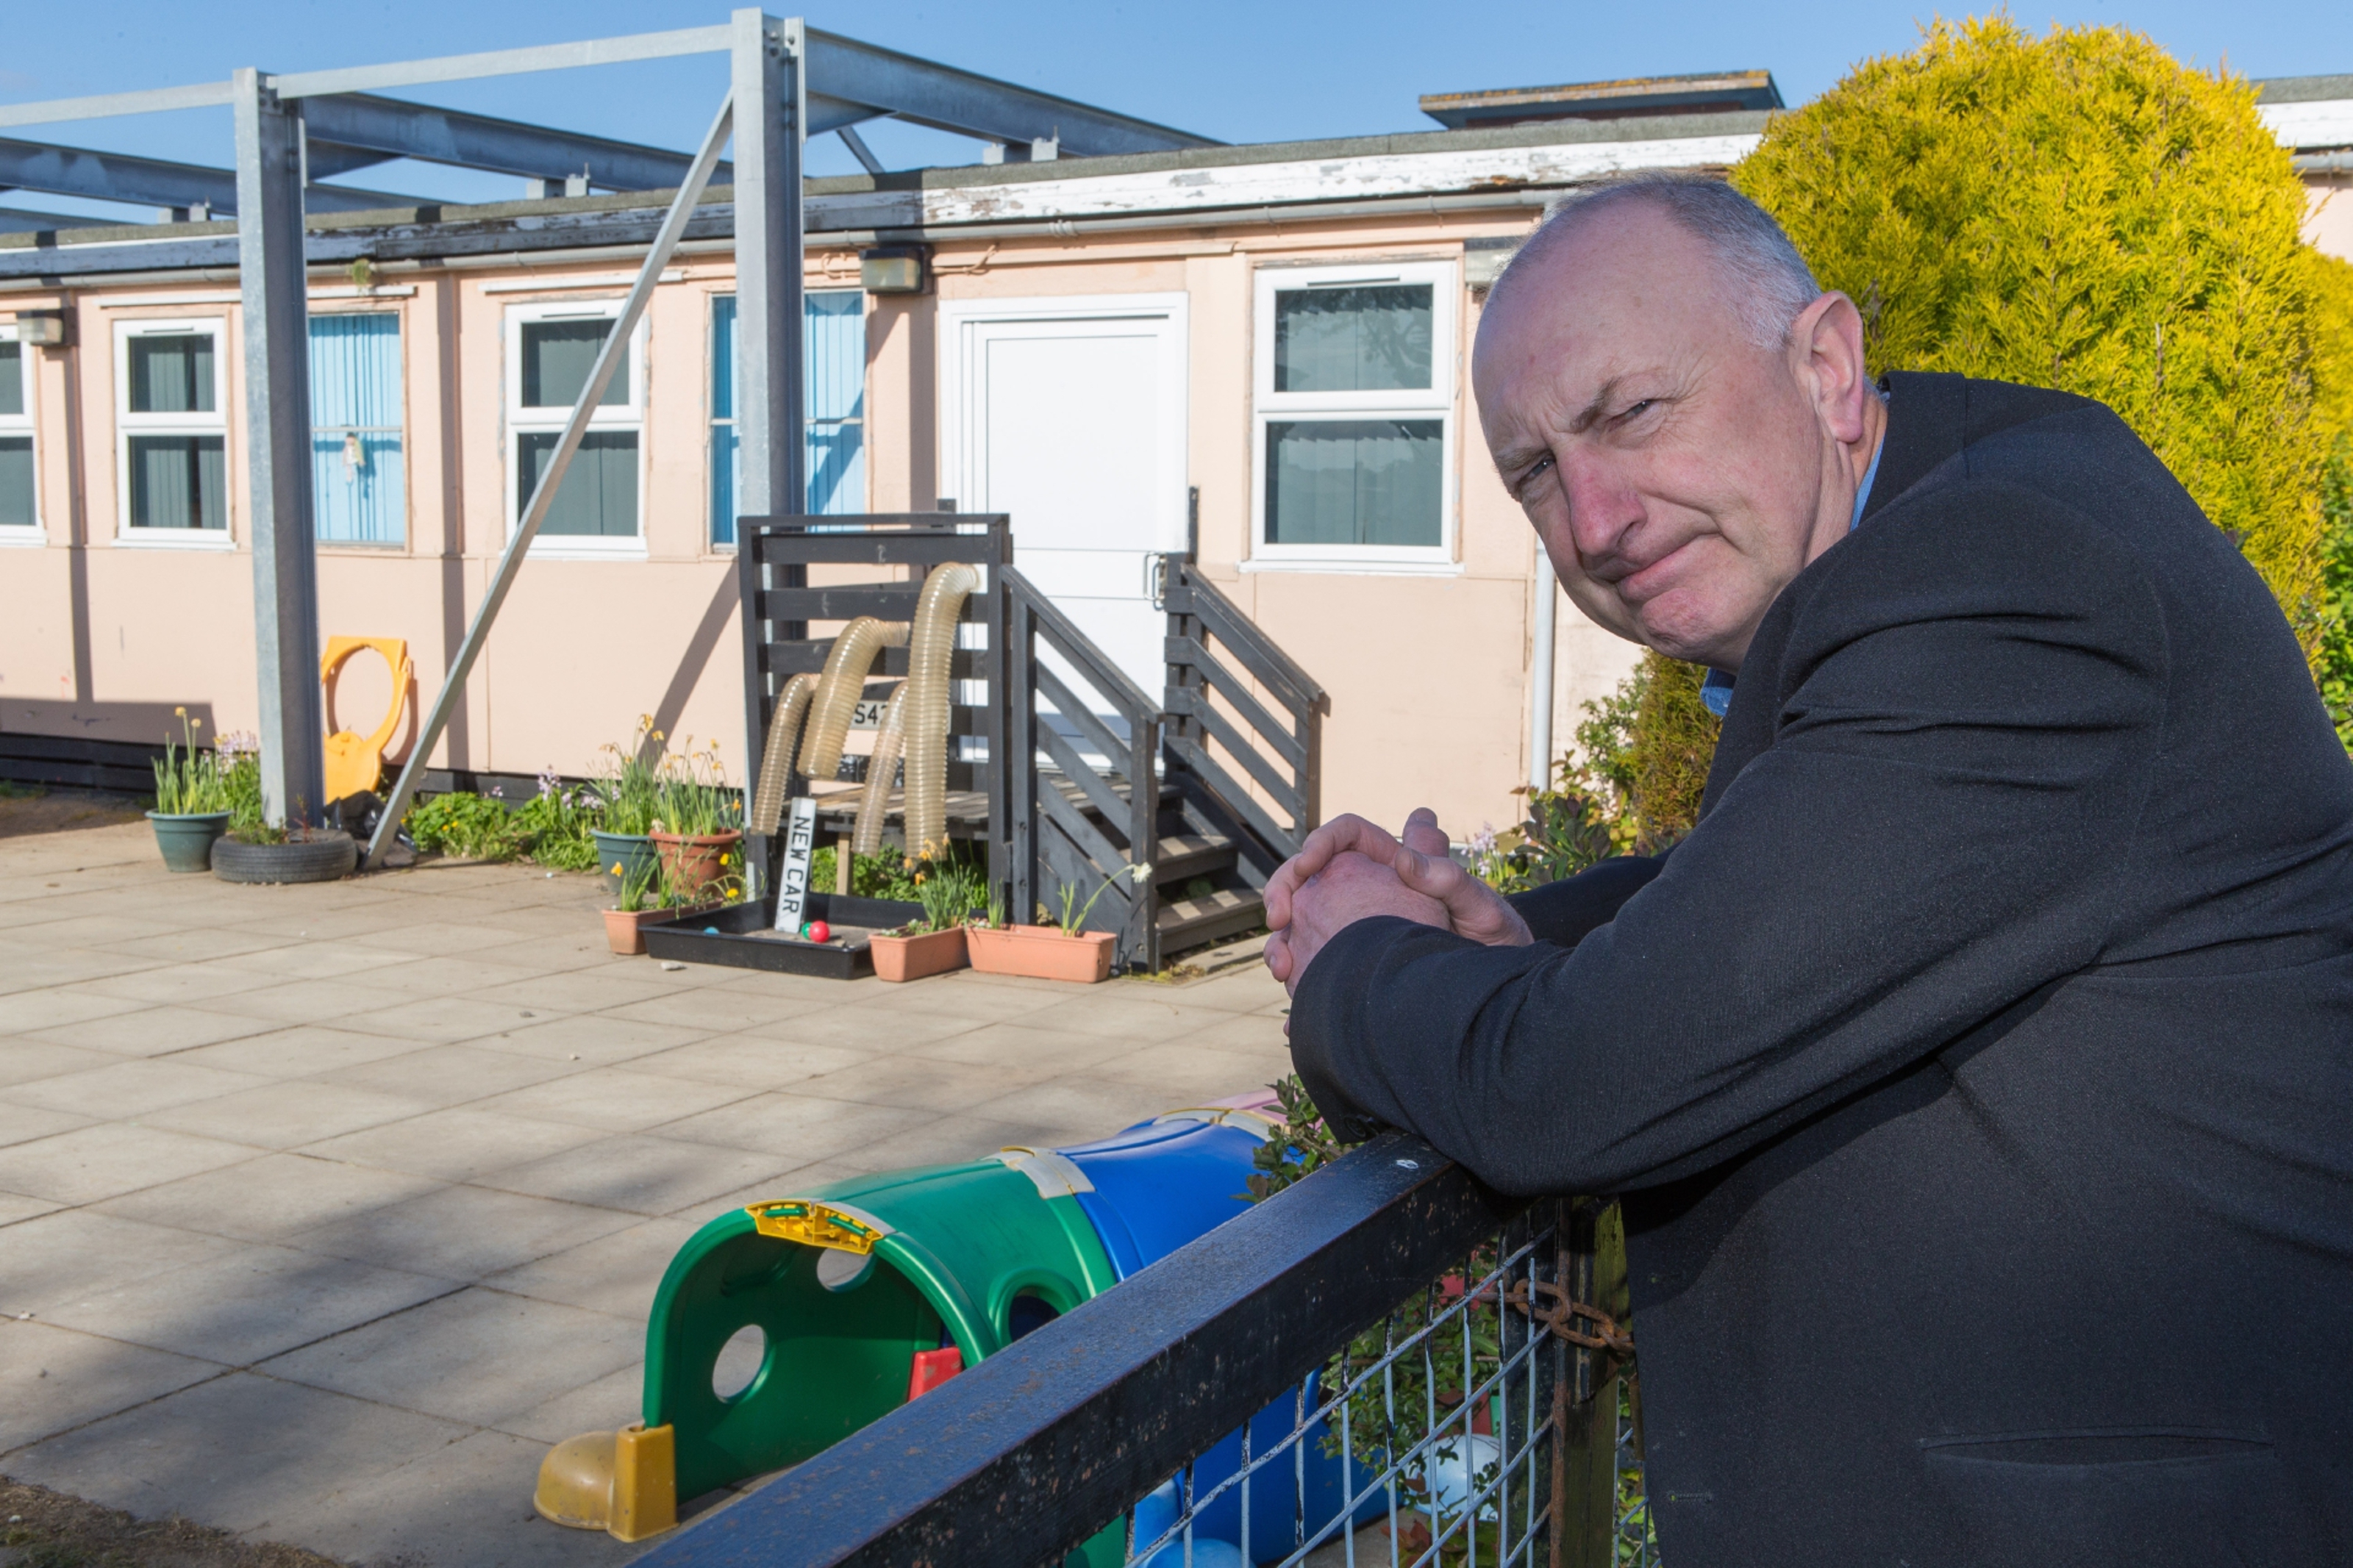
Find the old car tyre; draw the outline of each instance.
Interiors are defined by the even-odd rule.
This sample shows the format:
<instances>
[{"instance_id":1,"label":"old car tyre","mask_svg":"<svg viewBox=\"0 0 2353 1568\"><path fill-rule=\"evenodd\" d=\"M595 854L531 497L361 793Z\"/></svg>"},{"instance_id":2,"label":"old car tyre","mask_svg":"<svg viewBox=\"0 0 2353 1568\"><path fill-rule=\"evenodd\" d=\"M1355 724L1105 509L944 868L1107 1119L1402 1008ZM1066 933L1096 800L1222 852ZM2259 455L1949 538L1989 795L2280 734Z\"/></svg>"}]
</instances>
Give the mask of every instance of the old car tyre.
<instances>
[{"instance_id":1,"label":"old car tyre","mask_svg":"<svg viewBox=\"0 0 2353 1568\"><path fill-rule=\"evenodd\" d=\"M249 844L225 836L213 845L211 866L216 879L234 883L262 884L304 883L336 880L351 873L356 863L359 845L350 835L332 830L312 830L281 844Z\"/></svg>"}]
</instances>

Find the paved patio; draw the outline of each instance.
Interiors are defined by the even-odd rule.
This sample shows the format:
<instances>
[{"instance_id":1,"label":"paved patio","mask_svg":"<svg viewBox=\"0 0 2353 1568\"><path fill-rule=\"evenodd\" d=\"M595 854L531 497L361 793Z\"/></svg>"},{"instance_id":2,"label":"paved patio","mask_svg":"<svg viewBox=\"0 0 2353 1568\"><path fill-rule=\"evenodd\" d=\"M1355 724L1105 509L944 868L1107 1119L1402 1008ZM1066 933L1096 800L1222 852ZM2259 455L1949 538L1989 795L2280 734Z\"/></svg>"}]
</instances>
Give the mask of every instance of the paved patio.
<instances>
[{"instance_id":1,"label":"paved patio","mask_svg":"<svg viewBox=\"0 0 2353 1568\"><path fill-rule=\"evenodd\" d=\"M540 1455L555 1439L635 1418L645 1314L667 1258L704 1217L839 1175L1097 1137L1160 1110L1261 1086L1287 1068L1281 990L1253 963L1178 985L1125 980L1086 989L963 974L902 986L838 983L614 957L605 950L594 880L518 867L433 865L314 888L243 888L163 873L144 824L0 839L0 1472L152 1517L169 1513L366 1564L617 1563L629 1549L537 1521L529 1500Z\"/></svg>"}]
</instances>

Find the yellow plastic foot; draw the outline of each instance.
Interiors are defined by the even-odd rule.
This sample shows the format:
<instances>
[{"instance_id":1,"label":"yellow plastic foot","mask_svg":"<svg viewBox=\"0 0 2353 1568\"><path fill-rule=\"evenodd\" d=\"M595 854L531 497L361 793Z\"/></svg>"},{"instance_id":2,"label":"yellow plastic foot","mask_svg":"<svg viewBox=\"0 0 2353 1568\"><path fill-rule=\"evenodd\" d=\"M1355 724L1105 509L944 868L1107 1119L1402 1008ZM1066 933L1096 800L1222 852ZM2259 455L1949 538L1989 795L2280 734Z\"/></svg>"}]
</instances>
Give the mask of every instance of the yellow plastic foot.
<instances>
[{"instance_id":1,"label":"yellow plastic foot","mask_svg":"<svg viewBox=\"0 0 2353 1568\"><path fill-rule=\"evenodd\" d=\"M533 1504L539 1514L557 1524L575 1529L603 1530L626 1543L642 1541L676 1526L674 1432L668 1425L649 1429L634 1424L617 1432L591 1432L565 1440L552 1448L541 1466Z\"/></svg>"}]
</instances>

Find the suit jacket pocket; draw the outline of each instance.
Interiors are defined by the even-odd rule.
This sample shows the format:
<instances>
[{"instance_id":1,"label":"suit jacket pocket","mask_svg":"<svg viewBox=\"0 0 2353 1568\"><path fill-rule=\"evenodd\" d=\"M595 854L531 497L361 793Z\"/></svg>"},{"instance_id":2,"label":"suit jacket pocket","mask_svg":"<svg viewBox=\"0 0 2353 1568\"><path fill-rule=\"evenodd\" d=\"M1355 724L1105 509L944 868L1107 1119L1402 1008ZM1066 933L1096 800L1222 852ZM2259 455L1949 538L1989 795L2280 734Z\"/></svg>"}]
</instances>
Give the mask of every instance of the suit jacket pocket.
<instances>
[{"instance_id":1,"label":"suit jacket pocket","mask_svg":"<svg viewBox=\"0 0 2353 1568\"><path fill-rule=\"evenodd\" d=\"M1922 1440L1929 1482L1953 1514L1970 1568L2211 1568L2283 1562L2274 1531L2289 1519L2288 1489L2269 1440L2258 1433L2145 1427L2016 1433Z\"/></svg>"}]
</instances>

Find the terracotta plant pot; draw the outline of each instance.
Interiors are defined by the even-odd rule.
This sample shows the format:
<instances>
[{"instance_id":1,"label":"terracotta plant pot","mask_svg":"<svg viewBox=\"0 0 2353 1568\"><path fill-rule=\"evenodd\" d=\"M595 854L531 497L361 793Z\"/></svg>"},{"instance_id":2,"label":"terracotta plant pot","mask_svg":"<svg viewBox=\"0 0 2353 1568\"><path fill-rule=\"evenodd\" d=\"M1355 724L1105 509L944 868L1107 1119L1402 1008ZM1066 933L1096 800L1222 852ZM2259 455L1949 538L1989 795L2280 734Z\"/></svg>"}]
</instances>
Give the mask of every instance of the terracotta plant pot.
<instances>
[{"instance_id":1,"label":"terracotta plant pot","mask_svg":"<svg viewBox=\"0 0 2353 1568\"><path fill-rule=\"evenodd\" d=\"M660 908L634 911L612 909L602 911L611 952L622 955L640 955L646 952L644 931L647 926L665 923L691 915L700 915L721 906L716 901L685 908Z\"/></svg>"},{"instance_id":2,"label":"terracotta plant pot","mask_svg":"<svg viewBox=\"0 0 2353 1568\"><path fill-rule=\"evenodd\" d=\"M972 966L979 972L1088 984L1107 980L1116 942L1116 933L1086 931L1066 937L1058 927L1017 924L995 930L976 926L966 929L966 943Z\"/></svg>"},{"instance_id":3,"label":"terracotta plant pot","mask_svg":"<svg viewBox=\"0 0 2353 1568\"><path fill-rule=\"evenodd\" d=\"M896 983L916 980L967 966L968 955L965 930L961 927L913 935L876 934L869 940L876 974L881 981Z\"/></svg>"},{"instance_id":4,"label":"terracotta plant pot","mask_svg":"<svg viewBox=\"0 0 2353 1568\"><path fill-rule=\"evenodd\" d=\"M692 894L731 874L739 863L743 834L737 829L720 834L692 837L656 832L648 836L659 858L668 886L678 894Z\"/></svg>"}]
</instances>

